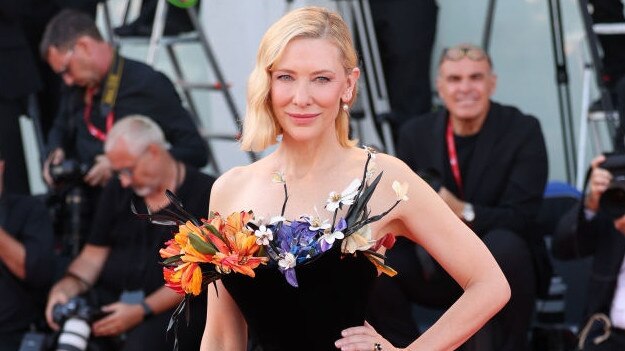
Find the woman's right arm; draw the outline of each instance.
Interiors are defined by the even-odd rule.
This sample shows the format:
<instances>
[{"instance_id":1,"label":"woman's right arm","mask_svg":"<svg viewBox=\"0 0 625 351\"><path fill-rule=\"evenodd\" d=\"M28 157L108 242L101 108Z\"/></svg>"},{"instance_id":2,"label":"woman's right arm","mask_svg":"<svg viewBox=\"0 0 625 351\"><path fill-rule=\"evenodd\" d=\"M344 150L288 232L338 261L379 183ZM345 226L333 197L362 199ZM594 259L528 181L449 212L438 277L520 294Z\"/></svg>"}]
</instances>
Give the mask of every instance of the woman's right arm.
<instances>
[{"instance_id":1,"label":"woman's right arm","mask_svg":"<svg viewBox=\"0 0 625 351\"><path fill-rule=\"evenodd\" d=\"M217 281L215 286L212 284L207 287L207 313L206 324L202 339L201 347L201 351L211 351L215 350L236 351L247 349L247 325L237 305L221 281ZM237 168L234 168L224 174L217 179L213 185L211 192L209 206L209 210L219 212L226 215L228 214L220 211L229 209L232 198L233 191L236 181L233 182L233 174L237 173Z\"/></svg>"},{"instance_id":2,"label":"woman's right arm","mask_svg":"<svg viewBox=\"0 0 625 351\"><path fill-rule=\"evenodd\" d=\"M238 307L228 292L220 281L217 282L217 293L213 285L209 285L207 293L208 297L206 324L202 339L201 347L201 351L211 351L215 350L238 351L247 349L247 325Z\"/></svg>"}]
</instances>

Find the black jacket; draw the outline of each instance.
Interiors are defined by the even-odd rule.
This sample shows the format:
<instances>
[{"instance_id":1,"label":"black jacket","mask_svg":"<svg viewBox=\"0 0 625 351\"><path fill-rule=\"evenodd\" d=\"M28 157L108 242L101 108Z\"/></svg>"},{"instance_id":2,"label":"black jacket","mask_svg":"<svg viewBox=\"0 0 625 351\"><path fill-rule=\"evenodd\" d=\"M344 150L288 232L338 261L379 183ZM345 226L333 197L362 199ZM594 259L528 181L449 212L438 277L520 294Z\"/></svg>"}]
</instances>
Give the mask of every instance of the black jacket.
<instances>
[{"instance_id":1,"label":"black jacket","mask_svg":"<svg viewBox=\"0 0 625 351\"><path fill-rule=\"evenodd\" d=\"M200 135L188 111L182 106L181 101L171 81L162 73L143 63L129 59L124 59L122 75L114 110L115 121L132 114L139 114L147 116L159 124L171 146L170 152L177 159L195 167L202 167L207 163L208 157L207 145ZM74 157L83 163L92 164L95 156L103 153L103 142L90 134L84 121L84 88L73 88L64 98L59 115L55 119L54 124L50 132L48 141L49 152L57 147L63 148L70 157ZM91 117L91 121L99 130L106 130L106 115L100 104L102 94L95 94Z\"/></svg>"},{"instance_id":2,"label":"black jacket","mask_svg":"<svg viewBox=\"0 0 625 351\"><path fill-rule=\"evenodd\" d=\"M478 136L467 177L462 176L464 188L464 200L473 204L476 215L471 227L479 236L493 229L507 229L521 235L529 235L540 207L547 179L548 171L546 148L539 122L536 118L524 114L515 108L492 102L488 115ZM423 170L434 170L444 177L441 184L452 191L456 188L453 177L445 175L450 173L445 168L450 168L445 138L448 113L445 108L440 111L421 116L406 123L402 128L397 149L398 157L409 165L417 173Z\"/></svg>"}]
</instances>

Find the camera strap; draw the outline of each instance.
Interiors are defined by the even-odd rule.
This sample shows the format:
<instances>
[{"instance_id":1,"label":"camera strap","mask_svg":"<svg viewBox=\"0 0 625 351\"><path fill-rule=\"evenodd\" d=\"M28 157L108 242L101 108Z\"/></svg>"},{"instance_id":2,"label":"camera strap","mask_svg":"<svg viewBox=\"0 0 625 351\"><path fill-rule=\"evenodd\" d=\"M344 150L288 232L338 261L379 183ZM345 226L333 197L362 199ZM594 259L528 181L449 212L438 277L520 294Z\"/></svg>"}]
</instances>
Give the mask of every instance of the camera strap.
<instances>
[{"instance_id":1,"label":"camera strap","mask_svg":"<svg viewBox=\"0 0 625 351\"><path fill-rule=\"evenodd\" d=\"M448 118L446 133L446 139L448 155L450 165L454 179L459 191L460 198L463 199L464 198L463 189L462 179L459 165L458 160L457 152L455 144L453 131L451 118Z\"/></svg>"},{"instance_id":2,"label":"camera strap","mask_svg":"<svg viewBox=\"0 0 625 351\"><path fill-rule=\"evenodd\" d=\"M119 89L124 63L124 58L119 55L115 52L112 66L108 73L103 90L102 97L100 104L102 115L106 116L105 131L100 130L92 123L91 118L93 107L93 98L95 94L96 88L94 87L87 88L85 95L85 107L83 115L85 123L90 134L101 141L104 142L108 133L112 127L114 122L114 112L113 110Z\"/></svg>"}]
</instances>

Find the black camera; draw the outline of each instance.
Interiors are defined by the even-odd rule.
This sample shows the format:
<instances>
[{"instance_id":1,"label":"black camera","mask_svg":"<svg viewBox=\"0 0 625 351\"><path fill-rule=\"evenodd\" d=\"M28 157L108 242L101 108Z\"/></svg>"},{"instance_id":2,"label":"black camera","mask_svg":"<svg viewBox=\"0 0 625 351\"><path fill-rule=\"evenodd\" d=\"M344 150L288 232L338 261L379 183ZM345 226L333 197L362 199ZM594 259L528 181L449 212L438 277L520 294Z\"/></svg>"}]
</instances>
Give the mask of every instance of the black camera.
<instances>
[{"instance_id":1,"label":"black camera","mask_svg":"<svg viewBox=\"0 0 625 351\"><path fill-rule=\"evenodd\" d=\"M600 199L600 209L609 216L614 219L621 217L625 214L625 154L611 154L606 156L606 160L598 166L605 169L611 173L612 179L606 190L602 195Z\"/></svg>"},{"instance_id":2,"label":"black camera","mask_svg":"<svg viewBox=\"0 0 625 351\"><path fill-rule=\"evenodd\" d=\"M91 332L91 323L101 318L106 314L98 308L91 307L84 298L78 297L74 297L65 304L58 304L53 307L52 315L54 322L62 326L58 336L57 347L56 351L79 351L86 350Z\"/></svg>"},{"instance_id":3,"label":"black camera","mask_svg":"<svg viewBox=\"0 0 625 351\"><path fill-rule=\"evenodd\" d=\"M67 159L56 165L50 165L49 171L52 179L55 184L66 183L80 183L89 170L90 166L86 164L81 163L74 159Z\"/></svg>"}]
</instances>

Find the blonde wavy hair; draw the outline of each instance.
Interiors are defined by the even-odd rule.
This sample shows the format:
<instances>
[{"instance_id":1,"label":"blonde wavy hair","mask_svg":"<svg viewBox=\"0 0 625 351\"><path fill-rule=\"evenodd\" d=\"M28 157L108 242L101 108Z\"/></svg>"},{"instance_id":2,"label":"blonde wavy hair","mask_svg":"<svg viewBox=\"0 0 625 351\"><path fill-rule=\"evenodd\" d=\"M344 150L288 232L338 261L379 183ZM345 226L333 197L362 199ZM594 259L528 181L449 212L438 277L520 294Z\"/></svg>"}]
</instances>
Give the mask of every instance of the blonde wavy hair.
<instances>
[{"instance_id":1,"label":"blonde wavy hair","mask_svg":"<svg viewBox=\"0 0 625 351\"><path fill-rule=\"evenodd\" d=\"M325 8L311 6L297 9L288 13L270 27L263 37L259 46L255 67L249 77L247 93L247 105L241 140L241 149L247 151L261 151L276 143L276 139L282 130L273 113L270 100L271 82L271 71L273 64L279 60L289 42L297 38L326 39L336 45L341 54L343 66L348 74L357 66L358 60L349 29L341 17L337 14ZM352 146L357 142L349 139L349 113L340 107L335 122L335 128L340 145L346 147ZM357 95L357 87L356 83L350 100L341 102L351 107Z\"/></svg>"}]
</instances>

